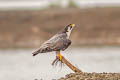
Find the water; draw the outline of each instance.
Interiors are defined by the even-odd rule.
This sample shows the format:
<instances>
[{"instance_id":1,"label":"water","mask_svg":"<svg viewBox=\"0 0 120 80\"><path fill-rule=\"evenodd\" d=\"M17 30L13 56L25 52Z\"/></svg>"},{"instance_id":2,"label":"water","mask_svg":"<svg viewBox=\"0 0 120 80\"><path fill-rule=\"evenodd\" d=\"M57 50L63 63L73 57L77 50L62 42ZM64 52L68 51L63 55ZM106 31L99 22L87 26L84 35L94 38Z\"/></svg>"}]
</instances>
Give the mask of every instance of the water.
<instances>
[{"instance_id":1,"label":"water","mask_svg":"<svg viewBox=\"0 0 120 80\"><path fill-rule=\"evenodd\" d=\"M0 50L0 80L28 80L41 79L46 80L57 79L64 76L65 75L72 72L69 68L65 66L61 69L62 68L58 66L56 67L52 67L51 64L52 62L55 58L55 53L53 52L45 54L41 54L35 57L32 56L33 49L18 49L16 50ZM70 48L67 50L60 53L64 53L62 55L67 58L70 62L83 71L88 72L120 72L120 48L118 47L104 47L94 48L96 47L90 48L85 47L83 48Z\"/></svg>"}]
</instances>

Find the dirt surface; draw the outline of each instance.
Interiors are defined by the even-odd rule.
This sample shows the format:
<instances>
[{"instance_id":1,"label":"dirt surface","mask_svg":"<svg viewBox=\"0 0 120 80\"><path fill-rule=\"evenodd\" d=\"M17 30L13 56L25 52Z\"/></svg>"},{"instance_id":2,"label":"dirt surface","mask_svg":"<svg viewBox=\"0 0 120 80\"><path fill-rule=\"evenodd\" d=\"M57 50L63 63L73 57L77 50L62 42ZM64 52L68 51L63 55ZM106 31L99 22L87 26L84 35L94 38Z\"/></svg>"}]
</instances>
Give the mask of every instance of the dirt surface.
<instances>
[{"instance_id":1,"label":"dirt surface","mask_svg":"<svg viewBox=\"0 0 120 80\"><path fill-rule=\"evenodd\" d=\"M41 10L21 11L0 11L0 48L4 48L25 47L39 47L42 42L43 44L43 42L51 37L62 29L68 24L72 23L76 24L76 28L73 31L71 36L72 44L73 45L77 46L84 45L120 45L120 8L95 8L87 9L69 8L54 8L50 9Z\"/></svg>"},{"instance_id":2,"label":"dirt surface","mask_svg":"<svg viewBox=\"0 0 120 80\"><path fill-rule=\"evenodd\" d=\"M57 80L120 80L120 73L72 73L67 75L66 74L65 78L63 77Z\"/></svg>"}]
</instances>

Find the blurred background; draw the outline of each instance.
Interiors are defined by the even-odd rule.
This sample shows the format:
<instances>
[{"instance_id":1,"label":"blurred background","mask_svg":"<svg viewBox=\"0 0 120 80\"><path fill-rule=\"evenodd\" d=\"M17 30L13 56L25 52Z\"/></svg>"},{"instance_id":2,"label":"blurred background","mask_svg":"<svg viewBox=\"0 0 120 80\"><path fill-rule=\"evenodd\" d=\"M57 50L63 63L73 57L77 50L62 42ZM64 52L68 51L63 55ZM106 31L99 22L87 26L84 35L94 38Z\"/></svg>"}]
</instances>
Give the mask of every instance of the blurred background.
<instances>
[{"instance_id":1,"label":"blurred background","mask_svg":"<svg viewBox=\"0 0 120 80\"><path fill-rule=\"evenodd\" d=\"M119 49L120 43L120 0L0 0L0 76L0 80L28 80L41 79L46 80L57 79L64 76L65 75L72 72L69 68L66 67L66 66L61 69L59 66L55 68L51 66L52 61L55 59L55 53L53 52L48 53L39 55L35 57L32 57L32 52L38 48L39 48L42 43L51 37L62 29L67 25L72 23L77 24L75 28L72 32L71 37L70 37L72 41L72 46L62 53L70 62L82 70L86 72L120 72L120 63L119 65L120 57L120 47Z\"/></svg>"}]
</instances>

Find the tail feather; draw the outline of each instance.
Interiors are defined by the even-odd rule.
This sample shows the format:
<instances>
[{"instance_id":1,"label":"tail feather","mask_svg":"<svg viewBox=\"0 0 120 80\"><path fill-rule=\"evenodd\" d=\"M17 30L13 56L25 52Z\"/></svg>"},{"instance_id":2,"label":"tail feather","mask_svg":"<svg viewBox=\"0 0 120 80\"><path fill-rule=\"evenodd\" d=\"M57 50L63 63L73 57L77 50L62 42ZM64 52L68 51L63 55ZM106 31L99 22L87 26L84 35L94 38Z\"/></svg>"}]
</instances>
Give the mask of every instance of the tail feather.
<instances>
[{"instance_id":1,"label":"tail feather","mask_svg":"<svg viewBox=\"0 0 120 80\"><path fill-rule=\"evenodd\" d=\"M40 49L32 53L33 55L34 56L35 56L40 53L45 53L46 52L46 48L44 49L40 48Z\"/></svg>"},{"instance_id":2,"label":"tail feather","mask_svg":"<svg viewBox=\"0 0 120 80\"><path fill-rule=\"evenodd\" d=\"M38 50L32 53L33 55L34 56L35 56L40 53L40 50Z\"/></svg>"},{"instance_id":3,"label":"tail feather","mask_svg":"<svg viewBox=\"0 0 120 80\"><path fill-rule=\"evenodd\" d=\"M53 51L53 50L47 47L48 48L41 48L38 50L32 53L33 55L34 56L35 56L40 53L44 53Z\"/></svg>"}]
</instances>

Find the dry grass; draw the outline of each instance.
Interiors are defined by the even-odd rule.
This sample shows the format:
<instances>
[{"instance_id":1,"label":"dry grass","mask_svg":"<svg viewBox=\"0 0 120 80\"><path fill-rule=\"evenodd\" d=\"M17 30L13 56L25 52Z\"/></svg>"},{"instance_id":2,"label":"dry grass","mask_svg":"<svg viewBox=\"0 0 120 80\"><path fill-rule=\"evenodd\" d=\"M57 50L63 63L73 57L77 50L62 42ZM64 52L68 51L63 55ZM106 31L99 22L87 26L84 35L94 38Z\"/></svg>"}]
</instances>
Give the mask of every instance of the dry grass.
<instances>
[{"instance_id":1,"label":"dry grass","mask_svg":"<svg viewBox=\"0 0 120 80\"><path fill-rule=\"evenodd\" d=\"M0 14L0 47L4 48L9 47L7 48L14 47L38 47L42 42L46 40L52 36L65 26L68 24L73 23L74 23L77 25L73 33L71 38L73 42L73 45L120 45L120 8L100 8L86 9L70 8L66 9L56 8L52 8L54 9L49 9L38 11L40 10L28 11L1 11Z\"/></svg>"}]
</instances>

